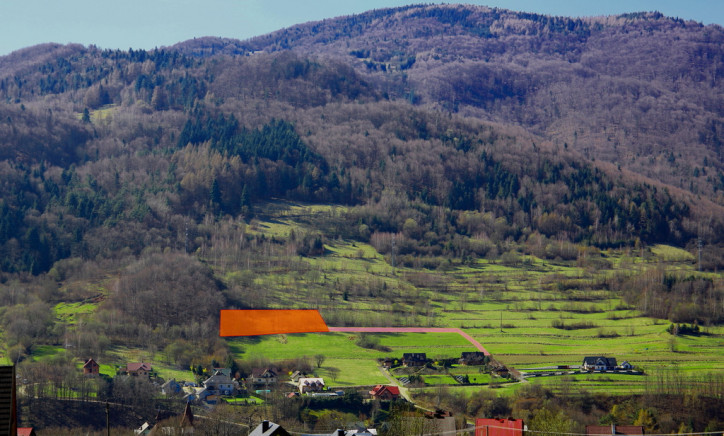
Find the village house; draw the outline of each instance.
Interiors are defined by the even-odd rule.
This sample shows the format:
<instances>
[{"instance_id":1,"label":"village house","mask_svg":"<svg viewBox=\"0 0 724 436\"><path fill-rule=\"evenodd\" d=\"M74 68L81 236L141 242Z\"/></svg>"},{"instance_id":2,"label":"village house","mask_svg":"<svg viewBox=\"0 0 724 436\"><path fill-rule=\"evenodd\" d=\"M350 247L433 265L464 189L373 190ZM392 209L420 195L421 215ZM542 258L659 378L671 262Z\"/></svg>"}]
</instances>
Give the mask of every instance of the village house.
<instances>
[{"instance_id":1,"label":"village house","mask_svg":"<svg viewBox=\"0 0 724 436\"><path fill-rule=\"evenodd\" d=\"M623 361L618 368L624 370L631 370L633 369L633 365L632 365L627 361Z\"/></svg>"},{"instance_id":2,"label":"village house","mask_svg":"<svg viewBox=\"0 0 724 436\"><path fill-rule=\"evenodd\" d=\"M323 390L325 386L323 378L299 378L298 385L299 393L303 395L304 394L314 392L319 392Z\"/></svg>"},{"instance_id":3,"label":"village house","mask_svg":"<svg viewBox=\"0 0 724 436\"><path fill-rule=\"evenodd\" d=\"M231 368L227 368L215 367L212 369L212 373L215 373L220 372L225 375L231 378L234 378L232 374L231 373Z\"/></svg>"},{"instance_id":4,"label":"village house","mask_svg":"<svg viewBox=\"0 0 724 436\"><path fill-rule=\"evenodd\" d=\"M369 393L372 397L378 399L387 401L397 399L400 397L400 392L399 387L395 386L381 385L376 385Z\"/></svg>"},{"instance_id":5,"label":"village house","mask_svg":"<svg viewBox=\"0 0 724 436\"><path fill-rule=\"evenodd\" d=\"M523 432L525 427L522 419L495 419L479 418L475 420L475 436L523 436Z\"/></svg>"},{"instance_id":6,"label":"village house","mask_svg":"<svg viewBox=\"0 0 724 436\"><path fill-rule=\"evenodd\" d=\"M464 365L485 365L486 361L486 355L482 352L478 351L476 352L462 352L459 360L459 364Z\"/></svg>"},{"instance_id":7,"label":"village house","mask_svg":"<svg viewBox=\"0 0 724 436\"><path fill-rule=\"evenodd\" d=\"M273 369L269 368L260 368L252 370L251 380L253 385L260 385L267 386L278 383L278 378L277 374Z\"/></svg>"},{"instance_id":8,"label":"village house","mask_svg":"<svg viewBox=\"0 0 724 436\"><path fill-rule=\"evenodd\" d=\"M585 357L581 366L581 370L588 370L586 371L595 370L600 371L615 370L617 366L616 358L611 358L600 356L588 356L590 357Z\"/></svg>"},{"instance_id":9,"label":"village house","mask_svg":"<svg viewBox=\"0 0 724 436\"><path fill-rule=\"evenodd\" d=\"M427 358L425 353L404 353L403 356L402 362L404 366L412 367L423 366L427 363Z\"/></svg>"},{"instance_id":10,"label":"village house","mask_svg":"<svg viewBox=\"0 0 724 436\"><path fill-rule=\"evenodd\" d=\"M361 429L346 430L342 429L335 430L330 436L374 436L378 434L376 430L372 429L361 428Z\"/></svg>"},{"instance_id":11,"label":"village house","mask_svg":"<svg viewBox=\"0 0 724 436\"><path fill-rule=\"evenodd\" d=\"M290 375L290 379L293 383L297 384L299 379L305 377L307 377L307 373L302 371L296 370Z\"/></svg>"},{"instance_id":12,"label":"village house","mask_svg":"<svg viewBox=\"0 0 724 436\"><path fill-rule=\"evenodd\" d=\"M203 382L203 387L213 395L224 395L229 396L234 394L237 390L238 384L226 374L218 370L215 374Z\"/></svg>"},{"instance_id":13,"label":"village house","mask_svg":"<svg viewBox=\"0 0 724 436\"><path fill-rule=\"evenodd\" d=\"M171 379L164 383L161 387L161 394L168 396L179 394L182 392L182 387L175 379Z\"/></svg>"},{"instance_id":14,"label":"village house","mask_svg":"<svg viewBox=\"0 0 724 436\"><path fill-rule=\"evenodd\" d=\"M265 420L250 433L249 432L249 436L291 436L287 431L278 424Z\"/></svg>"},{"instance_id":15,"label":"village house","mask_svg":"<svg viewBox=\"0 0 724 436\"><path fill-rule=\"evenodd\" d=\"M124 370L126 374L133 376L138 376L149 377L152 371L152 365L148 363L128 363Z\"/></svg>"},{"instance_id":16,"label":"village house","mask_svg":"<svg viewBox=\"0 0 724 436\"><path fill-rule=\"evenodd\" d=\"M94 359L90 358L84 364L82 368L83 372L83 375L92 376L98 376L99 374L99 370L100 366L99 365Z\"/></svg>"}]
</instances>

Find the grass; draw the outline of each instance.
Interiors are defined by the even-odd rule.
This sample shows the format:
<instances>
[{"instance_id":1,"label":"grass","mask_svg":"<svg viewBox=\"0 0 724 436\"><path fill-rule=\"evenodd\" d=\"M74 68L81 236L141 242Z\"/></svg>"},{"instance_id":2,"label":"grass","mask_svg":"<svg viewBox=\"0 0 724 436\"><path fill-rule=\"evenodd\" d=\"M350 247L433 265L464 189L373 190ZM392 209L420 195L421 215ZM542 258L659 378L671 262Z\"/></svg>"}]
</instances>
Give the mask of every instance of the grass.
<instances>
[{"instance_id":1,"label":"grass","mask_svg":"<svg viewBox=\"0 0 724 436\"><path fill-rule=\"evenodd\" d=\"M260 398L253 396L249 396L247 397L225 398L224 399L225 402L234 405L257 404L263 404L264 400Z\"/></svg>"},{"instance_id":2,"label":"grass","mask_svg":"<svg viewBox=\"0 0 724 436\"><path fill-rule=\"evenodd\" d=\"M706 327L707 335L674 338L666 332L669 322L648 318L622 302L619 295L606 289L606 279L621 271L634 273L660 267L690 275L698 275L693 254L679 248L659 244L644 250L605 250L599 255L612 265L595 269L584 262L542 259L524 254L517 265L503 265L499 260L477 259L464 265L454 258L434 270L416 270L392 265L369 244L337 237L325 239L325 255L317 257L280 256L263 268L247 269L243 267L217 268L223 281L263 289L268 307L320 309L325 316L334 316L336 324L459 327L479 341L504 365L518 368L560 365L579 365L586 355L604 355L627 361L646 370L679 371L684 374L707 372L724 373L724 326ZM430 358L459 357L461 352L475 350L457 334L375 334L381 347L388 347L389 352L359 348L355 343L357 333L326 333L226 339L236 358L279 361L323 353L327 358L317 372L331 386L365 386L388 382L377 366L378 357L399 357L406 352L426 352ZM290 234L314 234L320 226L346 209L339 207L278 201L259 206L256 218L247 227L247 232L285 240ZM531 380L556 390L583 389L595 392L623 393L642 392L647 377L582 375L569 377L548 377ZM193 380L192 372L171 367L159 353L151 356L147 352L117 347L108 354L110 362L152 361L159 375L166 379ZM54 308L57 317L69 325L97 308L91 303L61 303ZM434 378L462 393L482 388L460 386L448 376ZM37 348L32 358L46 359L61 351L56 347ZM106 108L93 112L94 119L107 116L114 108ZM567 330L552 327L555 323L590 327ZM489 376L479 374L477 368L465 373L490 383ZM516 385L503 384L496 392L515 392ZM722 281L722 273L703 273L704 277ZM467 369L452 368L451 375Z\"/></svg>"},{"instance_id":3,"label":"grass","mask_svg":"<svg viewBox=\"0 0 724 436\"><path fill-rule=\"evenodd\" d=\"M93 303L84 303L80 302L68 303L60 302L54 307L54 311L57 318L66 323L72 325L76 323L79 316L87 315L92 313L97 309L97 304Z\"/></svg>"},{"instance_id":4,"label":"grass","mask_svg":"<svg viewBox=\"0 0 724 436\"><path fill-rule=\"evenodd\" d=\"M695 275L693 256L684 250L660 244L643 253L612 250L602 251L602 256L612 265L612 269L597 270L578 265L573 261L552 261L524 255L518 265L506 265L485 258L468 265L455 264L446 270L421 272L398 267L392 268L370 245L338 239L324 242L328 254L320 257L303 259L310 269L318 271L316 281L287 275L258 279L284 299L290 287L298 287L304 294L296 296L298 301L314 296L314 288L324 289L326 300L322 305L333 311L348 311L358 314L358 319L391 319L397 324L462 328L480 342L504 364L514 367L557 365L578 365L586 355L607 355L646 368L667 367L673 364L682 371L690 373L703 370L723 371L724 327L712 327L708 336L678 338L674 339L677 352L672 352L671 335L665 332L668 322L644 317L637 311L626 307L617 295L604 289L591 289L592 283L603 280L615 270L639 271L665 264L669 268ZM307 354L311 356L322 348L340 369L339 385L373 379L355 375L362 368L345 365L346 359L371 360L384 356L400 356L404 352L425 352L432 357L456 357L463 351L471 351L467 342L455 335L377 335L380 345L390 348L389 354L354 347L353 335L334 335L289 336L287 346L266 338L256 339L256 344L247 343L239 357L262 356L272 359L285 359ZM327 209L293 205L280 217L267 221L260 219L256 231L282 237L292 231L308 231L308 220L331 212ZM587 381L576 386L595 385L604 390L621 391L619 384L627 381ZM354 283L363 292L341 291L349 283ZM384 283L387 291L373 290L370 283ZM572 330L556 329L556 325L580 327ZM232 346L237 352L241 343L234 339ZM534 383L554 383L548 379ZM339 285L330 290L330 282Z\"/></svg>"},{"instance_id":5,"label":"grass","mask_svg":"<svg viewBox=\"0 0 724 436\"><path fill-rule=\"evenodd\" d=\"M40 361L47 361L58 355L65 353L65 348L59 346L47 345L38 345L33 347L32 354L33 359Z\"/></svg>"}]
</instances>

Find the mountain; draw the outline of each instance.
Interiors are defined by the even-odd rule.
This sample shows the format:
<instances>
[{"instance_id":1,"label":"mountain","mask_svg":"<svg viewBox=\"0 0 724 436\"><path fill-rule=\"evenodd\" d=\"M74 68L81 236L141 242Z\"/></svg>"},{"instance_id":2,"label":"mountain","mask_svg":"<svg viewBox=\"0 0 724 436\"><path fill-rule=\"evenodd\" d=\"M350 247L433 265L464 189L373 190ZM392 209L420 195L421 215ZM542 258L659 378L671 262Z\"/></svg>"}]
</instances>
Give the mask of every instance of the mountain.
<instances>
[{"instance_id":1,"label":"mountain","mask_svg":"<svg viewBox=\"0 0 724 436\"><path fill-rule=\"evenodd\" d=\"M384 10L299 25L244 42L215 39L194 40L178 44L175 48L194 55L267 53L290 50L302 55L336 59L354 67L360 75L379 82L389 94L438 109L521 126L555 143L575 149L588 158L606 161L695 193L713 197L721 204L724 181L722 163L723 115L724 33L721 27L665 17L658 13L641 13L577 19L547 16L474 6L452 5L420 5Z\"/></svg>"},{"instance_id":2,"label":"mountain","mask_svg":"<svg viewBox=\"0 0 724 436\"><path fill-rule=\"evenodd\" d=\"M724 177L721 154L723 29L646 13L601 18L571 19L460 5L418 5L299 25L246 41L202 37L160 50L117 51L51 44L28 48L0 59L0 174L0 246L2 271L44 273L66 257L115 257L120 250L139 254L147 245L189 247L188 229L201 235L204 220L253 215L253 205L278 197L353 206L343 230L333 230L359 239L408 231L404 249L412 256L484 256L502 252L505 240L523 242L535 235L605 248L663 242L693 248L698 238L706 240L706 264L714 269L720 262Z\"/></svg>"}]
</instances>

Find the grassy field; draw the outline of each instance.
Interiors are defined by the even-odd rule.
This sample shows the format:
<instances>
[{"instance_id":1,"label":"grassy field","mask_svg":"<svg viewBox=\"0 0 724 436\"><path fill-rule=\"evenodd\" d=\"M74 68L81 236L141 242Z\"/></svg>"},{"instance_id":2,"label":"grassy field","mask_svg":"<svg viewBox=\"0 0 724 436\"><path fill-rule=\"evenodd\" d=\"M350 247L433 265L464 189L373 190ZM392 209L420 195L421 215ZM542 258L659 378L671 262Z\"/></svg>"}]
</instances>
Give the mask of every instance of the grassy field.
<instances>
[{"instance_id":1,"label":"grassy field","mask_svg":"<svg viewBox=\"0 0 724 436\"><path fill-rule=\"evenodd\" d=\"M585 356L605 355L649 371L674 371L686 375L724 372L724 326L704 326L702 336L673 336L666 332L669 321L647 318L605 287L607 278L619 273L634 273L656 268L697 276L694 255L680 248L658 245L642 250L603 250L595 256L604 262L548 260L520 254L513 263L483 258L464 264L452 259L433 270L412 269L394 265L370 245L337 237L324 239L325 255L316 257L287 256L268 260L268 268L249 270L243 264L219 269L223 282L248 281L252 287L264 290L264 307L319 309L330 325L437 327L460 327L486 347L502 364L517 368L560 365L579 365ZM425 352L433 359L459 357L462 351L476 351L458 334L374 334L382 351L361 348L355 344L357 334L327 333L227 339L237 360L275 361L324 354L327 358L317 372L331 386L360 386L389 382L377 366L377 358L399 357L406 352ZM345 211L340 207L278 202L260 206L255 219L246 228L247 234L285 239L291 234L314 234L320 226ZM531 381L559 390L581 390L615 392L641 392L648 376L582 376L542 377ZM115 367L130 362L151 361L160 377L193 380L192 372L172 367L161 354L119 347L108 352L108 362L100 361L104 373L115 373ZM62 303L55 306L56 316L72 328L79 318L97 309L94 303ZM61 351L59 347L34 347L31 358L41 360ZM705 277L721 282L722 273L703 273ZM517 387L504 384L497 392L513 392ZM464 392L480 388L449 385Z\"/></svg>"},{"instance_id":2,"label":"grassy field","mask_svg":"<svg viewBox=\"0 0 724 436\"><path fill-rule=\"evenodd\" d=\"M564 365L579 365L585 356L604 355L627 361L644 370L677 370L689 375L703 371L724 373L724 327L706 327L704 335L693 337L675 337L666 332L669 322L645 317L621 301L618 295L594 285L617 271L635 272L665 266L668 271L696 274L693 255L680 248L658 245L644 251L608 250L600 254L612 267L599 269L574 261L552 261L521 255L518 264L508 264L484 259L465 265L453 263L443 269L421 271L392 266L368 244L338 239L325 241L326 255L314 258L298 258L308 273L257 275L255 281L273 293L283 307L318 307L331 323L352 319L358 325L385 325L459 327L481 342L500 362L513 367ZM384 382L376 368L376 358L388 356L400 357L403 352L426 352L431 358L458 357L462 351L475 351L458 335L406 334L402 335L374 334L389 352L362 349L354 344L354 335L334 333L230 340L232 348L240 358L263 357L270 359L288 359L302 355L313 356L322 350L328 359L325 363L341 370L335 383L341 386ZM336 213L334 209L326 206L276 204L268 215L261 214L252 230L270 236L285 237L292 232L313 231L308 222ZM564 388L629 392L643 389L645 376L601 377L586 375L566 380ZM531 381L558 388L561 376ZM290 287L299 290L290 301ZM721 280L721 274L714 274L713 279Z\"/></svg>"},{"instance_id":3,"label":"grassy field","mask_svg":"<svg viewBox=\"0 0 724 436\"><path fill-rule=\"evenodd\" d=\"M79 316L81 316L93 313L97 309L97 304L93 303L84 303L80 302L70 303L60 302L54 308L54 310L56 317L68 324L72 325L76 323Z\"/></svg>"}]
</instances>

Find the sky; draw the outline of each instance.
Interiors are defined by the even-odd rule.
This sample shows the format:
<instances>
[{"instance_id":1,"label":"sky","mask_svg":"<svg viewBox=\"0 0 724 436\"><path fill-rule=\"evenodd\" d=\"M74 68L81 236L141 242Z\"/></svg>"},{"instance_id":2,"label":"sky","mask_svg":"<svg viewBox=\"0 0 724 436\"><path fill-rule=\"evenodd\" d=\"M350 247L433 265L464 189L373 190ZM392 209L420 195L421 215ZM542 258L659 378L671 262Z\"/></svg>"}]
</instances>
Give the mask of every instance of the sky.
<instances>
[{"instance_id":1,"label":"sky","mask_svg":"<svg viewBox=\"0 0 724 436\"><path fill-rule=\"evenodd\" d=\"M370 10L426 2L419 0L166 0L0 0L0 57L22 48L46 42L92 44L104 49L150 49L167 46L196 37L211 36L246 39L300 23L360 13ZM667 16L693 20L708 24L724 25L724 0L464 0L459 2L551 15L575 17L609 15L632 12L657 10Z\"/></svg>"}]
</instances>

